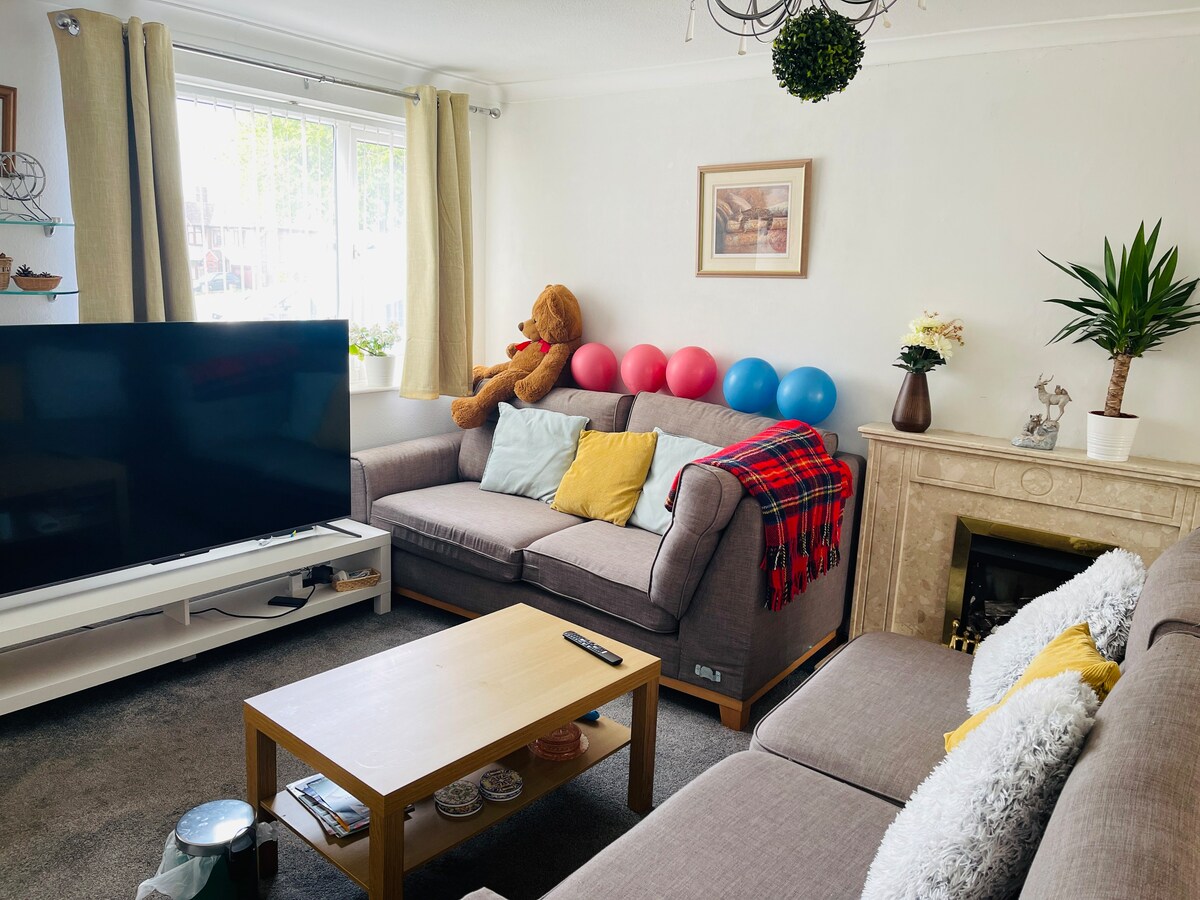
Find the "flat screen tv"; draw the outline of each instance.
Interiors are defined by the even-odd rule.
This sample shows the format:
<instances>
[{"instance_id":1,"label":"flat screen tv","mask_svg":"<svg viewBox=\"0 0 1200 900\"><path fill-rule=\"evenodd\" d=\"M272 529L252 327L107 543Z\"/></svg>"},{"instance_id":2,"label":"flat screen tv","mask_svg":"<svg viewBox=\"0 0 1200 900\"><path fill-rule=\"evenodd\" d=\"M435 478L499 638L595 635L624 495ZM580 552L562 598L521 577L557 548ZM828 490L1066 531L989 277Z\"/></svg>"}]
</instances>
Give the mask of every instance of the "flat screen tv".
<instances>
[{"instance_id":1,"label":"flat screen tv","mask_svg":"<svg viewBox=\"0 0 1200 900\"><path fill-rule=\"evenodd\" d=\"M220 546L283 533L347 516L350 511L349 456L348 327L344 320L286 322L0 326L0 596L119 569L172 559Z\"/></svg>"}]
</instances>

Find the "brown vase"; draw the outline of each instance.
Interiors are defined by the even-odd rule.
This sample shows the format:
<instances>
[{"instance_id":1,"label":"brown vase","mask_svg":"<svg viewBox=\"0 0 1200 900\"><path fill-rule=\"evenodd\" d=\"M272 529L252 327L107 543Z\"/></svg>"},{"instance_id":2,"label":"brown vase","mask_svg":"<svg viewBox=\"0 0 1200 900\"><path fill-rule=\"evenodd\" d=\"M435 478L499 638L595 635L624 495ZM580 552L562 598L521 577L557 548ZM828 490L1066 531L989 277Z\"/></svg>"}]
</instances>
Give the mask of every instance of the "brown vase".
<instances>
[{"instance_id":1,"label":"brown vase","mask_svg":"<svg viewBox=\"0 0 1200 900\"><path fill-rule=\"evenodd\" d=\"M925 432L931 424L931 412L926 373L906 373L892 413L891 422L897 430L913 433Z\"/></svg>"}]
</instances>

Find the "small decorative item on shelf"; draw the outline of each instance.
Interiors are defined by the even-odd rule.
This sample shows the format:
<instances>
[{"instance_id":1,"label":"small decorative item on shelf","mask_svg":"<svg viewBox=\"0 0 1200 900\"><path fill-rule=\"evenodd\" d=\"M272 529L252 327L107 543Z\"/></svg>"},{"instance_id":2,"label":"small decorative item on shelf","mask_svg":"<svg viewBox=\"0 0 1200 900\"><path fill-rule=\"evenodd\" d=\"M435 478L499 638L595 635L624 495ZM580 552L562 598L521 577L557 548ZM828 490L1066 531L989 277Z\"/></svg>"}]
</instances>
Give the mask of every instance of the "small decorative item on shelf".
<instances>
[{"instance_id":1,"label":"small decorative item on shelf","mask_svg":"<svg viewBox=\"0 0 1200 900\"><path fill-rule=\"evenodd\" d=\"M909 331L902 339L903 343L901 353L894 366L906 370L906 375L894 407L891 420L894 427L901 431L916 433L925 432L931 423L931 412L926 374L936 366L944 365L953 354L954 345L963 346L963 325L958 318L945 323L938 318L938 313L926 311L923 316L909 323Z\"/></svg>"},{"instance_id":2,"label":"small decorative item on shelf","mask_svg":"<svg viewBox=\"0 0 1200 900\"><path fill-rule=\"evenodd\" d=\"M8 288L11 274L12 258L0 252L0 292Z\"/></svg>"},{"instance_id":3,"label":"small decorative item on shelf","mask_svg":"<svg viewBox=\"0 0 1200 900\"><path fill-rule=\"evenodd\" d=\"M395 357L389 355L388 351L399 338L399 327L397 323L390 323L386 325L377 324L369 326L356 325L351 327L349 335L350 342L349 352L364 362L367 386L372 387L391 387L394 381L395 369Z\"/></svg>"},{"instance_id":4,"label":"small decorative item on shelf","mask_svg":"<svg viewBox=\"0 0 1200 900\"><path fill-rule=\"evenodd\" d=\"M583 755L589 747L588 737L582 734L581 729L572 721L548 734L537 739L529 744L528 748L535 756L552 761L567 761Z\"/></svg>"},{"instance_id":5,"label":"small decorative item on shelf","mask_svg":"<svg viewBox=\"0 0 1200 900\"><path fill-rule=\"evenodd\" d=\"M1046 387L1054 376L1043 378L1039 373L1039 378L1034 387L1041 403L1045 406L1046 413L1031 415L1021 434L1011 440L1012 446L1047 451L1054 449L1059 431L1059 422L1071 398L1067 390L1060 385L1055 385L1053 393L1047 391ZM1051 414L1052 407L1059 410L1057 416Z\"/></svg>"},{"instance_id":6,"label":"small decorative item on shelf","mask_svg":"<svg viewBox=\"0 0 1200 900\"><path fill-rule=\"evenodd\" d=\"M1051 263L1086 286L1096 298L1052 299L1045 301L1067 307L1079 314L1050 339L1050 344L1074 336L1074 343L1092 341L1108 353L1113 366L1103 410L1088 412L1087 455L1095 460L1124 461L1129 457L1139 418L1121 411L1130 362L1148 351L1159 349L1164 339L1187 329L1200 320L1200 305L1188 303L1199 279L1172 281L1178 263L1178 247L1174 247L1151 265L1161 225L1160 219L1147 240L1143 222L1128 251L1123 245L1118 267L1107 237L1104 242L1104 271L1102 275L1077 264L1065 266L1041 254Z\"/></svg>"},{"instance_id":7,"label":"small decorative item on shelf","mask_svg":"<svg viewBox=\"0 0 1200 900\"><path fill-rule=\"evenodd\" d=\"M332 579L331 584L335 591L342 592L373 586L379 583L382 574L374 568L367 568L348 572L339 569Z\"/></svg>"},{"instance_id":8,"label":"small decorative item on shelf","mask_svg":"<svg viewBox=\"0 0 1200 900\"><path fill-rule=\"evenodd\" d=\"M48 272L35 273L28 265L21 265L12 277L20 289L24 291L50 291L57 287L62 280L62 276L52 274Z\"/></svg>"}]
</instances>

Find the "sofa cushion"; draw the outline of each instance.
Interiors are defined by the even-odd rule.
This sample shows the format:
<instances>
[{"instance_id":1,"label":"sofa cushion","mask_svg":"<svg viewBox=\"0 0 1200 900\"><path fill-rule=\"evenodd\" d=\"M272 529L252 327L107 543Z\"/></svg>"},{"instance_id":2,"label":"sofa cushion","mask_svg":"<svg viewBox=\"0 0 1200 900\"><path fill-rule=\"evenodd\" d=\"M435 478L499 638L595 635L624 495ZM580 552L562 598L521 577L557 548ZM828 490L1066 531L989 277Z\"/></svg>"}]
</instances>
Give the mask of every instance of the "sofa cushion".
<instances>
[{"instance_id":1,"label":"sofa cushion","mask_svg":"<svg viewBox=\"0 0 1200 900\"><path fill-rule=\"evenodd\" d=\"M870 795L767 754L741 752L728 757L695 779L637 825L547 894L543 900L589 897L619 897L625 900L660 900L664 898L820 898L824 900L857 900L862 891L867 869L885 830L897 812L894 806Z\"/></svg>"},{"instance_id":2,"label":"sofa cushion","mask_svg":"<svg viewBox=\"0 0 1200 900\"><path fill-rule=\"evenodd\" d=\"M971 656L913 637L891 633L864 634L847 645L760 722L755 730L752 746L797 762L900 804L906 802L916 787L945 756L944 733L958 727L965 715Z\"/></svg>"},{"instance_id":3,"label":"sofa cushion","mask_svg":"<svg viewBox=\"0 0 1200 900\"><path fill-rule=\"evenodd\" d=\"M663 535L671 524L671 515L664 505L678 472L689 462L713 453L722 448L695 439L668 434L656 427L654 431L658 436L650 468L628 524Z\"/></svg>"},{"instance_id":4,"label":"sofa cushion","mask_svg":"<svg viewBox=\"0 0 1200 900\"><path fill-rule=\"evenodd\" d=\"M941 900L976 900L1017 896L1056 802L1092 726L1100 701L1077 671L1070 670L1023 685L1013 696L940 763L916 791L888 829L868 874L862 900L901 900L905 898L937 898Z\"/></svg>"},{"instance_id":5,"label":"sofa cushion","mask_svg":"<svg viewBox=\"0 0 1200 900\"><path fill-rule=\"evenodd\" d=\"M628 394L589 391L571 388L555 388L537 403L531 404L514 399L511 404L519 409L538 408L575 416L583 416L590 419L590 429L609 432L624 430L633 398ZM493 412L482 426L464 431L459 458L459 476L461 480L480 481L491 449L493 435L499 412Z\"/></svg>"},{"instance_id":6,"label":"sofa cushion","mask_svg":"<svg viewBox=\"0 0 1200 900\"><path fill-rule=\"evenodd\" d=\"M522 550L542 537L585 521L577 517L554 511L548 505L526 498L482 491L476 482L457 482L387 496L374 502L370 525L391 532L395 547L495 580L516 581L522 576Z\"/></svg>"},{"instance_id":7,"label":"sofa cushion","mask_svg":"<svg viewBox=\"0 0 1200 900\"><path fill-rule=\"evenodd\" d=\"M518 409L506 403L501 403L492 447L480 484L482 490L522 496L551 504L562 479L574 460L580 435L588 421L585 417L571 416L540 409Z\"/></svg>"},{"instance_id":8,"label":"sofa cushion","mask_svg":"<svg viewBox=\"0 0 1200 900\"><path fill-rule=\"evenodd\" d=\"M1170 633L1160 637L1135 665L1130 665L1100 709L1086 745L1061 794L1028 875L1021 897L1025 900L1076 900L1195 897L1200 879L1200 731L1195 724L1196 697L1200 696L1200 638L1192 634Z\"/></svg>"},{"instance_id":9,"label":"sofa cushion","mask_svg":"<svg viewBox=\"0 0 1200 900\"><path fill-rule=\"evenodd\" d=\"M671 434L689 437L721 447L725 447L750 437L777 423L776 419L745 413L714 404L642 391L634 399L627 426L630 431L648 431L656 426ZM831 455L837 452L838 442L836 434L818 428L827 452Z\"/></svg>"},{"instance_id":10,"label":"sofa cushion","mask_svg":"<svg viewBox=\"0 0 1200 900\"><path fill-rule=\"evenodd\" d=\"M1141 559L1128 551L1117 549L1102 554L1086 569L1055 589L1032 600L1020 608L1010 620L997 628L977 648L971 673L968 707L973 714L997 703L1017 681L1033 659L1065 629L1086 621L1099 651L1106 659L1118 662L1124 658L1133 614L1147 574Z\"/></svg>"},{"instance_id":11,"label":"sofa cushion","mask_svg":"<svg viewBox=\"0 0 1200 900\"><path fill-rule=\"evenodd\" d=\"M1184 631L1200 637L1200 590L1196 589L1200 581L1200 530L1196 530L1172 546L1151 565L1131 623L1126 659L1131 666L1162 635L1173 632Z\"/></svg>"},{"instance_id":12,"label":"sofa cushion","mask_svg":"<svg viewBox=\"0 0 1200 900\"><path fill-rule=\"evenodd\" d=\"M1090 634L1088 623L1083 622L1066 630L1046 646L999 702L973 715L955 730L945 735L945 748L950 752L989 717L1002 708L1024 687L1034 681L1055 676L1067 670L1076 671L1095 692L1099 700L1103 701L1121 675L1119 664L1103 658Z\"/></svg>"},{"instance_id":13,"label":"sofa cushion","mask_svg":"<svg viewBox=\"0 0 1200 900\"><path fill-rule=\"evenodd\" d=\"M653 433L583 431L575 458L563 477L551 508L592 519L602 520L624 528L628 521L640 494L654 455L657 435Z\"/></svg>"},{"instance_id":14,"label":"sofa cushion","mask_svg":"<svg viewBox=\"0 0 1200 900\"><path fill-rule=\"evenodd\" d=\"M530 544L524 554L523 579L561 596L591 606L655 632L670 633L677 630L677 620L650 602L648 595L650 572L660 540L658 536L642 530L623 528L604 522L592 521L550 535Z\"/></svg>"}]
</instances>

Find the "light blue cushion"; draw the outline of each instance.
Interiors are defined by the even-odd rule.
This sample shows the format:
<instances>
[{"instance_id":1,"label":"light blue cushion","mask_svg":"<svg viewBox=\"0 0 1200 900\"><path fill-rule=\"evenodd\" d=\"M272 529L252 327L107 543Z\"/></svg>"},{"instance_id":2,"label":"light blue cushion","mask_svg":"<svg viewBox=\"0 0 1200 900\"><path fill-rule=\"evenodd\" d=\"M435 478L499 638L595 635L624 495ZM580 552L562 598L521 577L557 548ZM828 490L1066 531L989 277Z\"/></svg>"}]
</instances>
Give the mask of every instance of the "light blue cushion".
<instances>
[{"instance_id":1,"label":"light blue cushion","mask_svg":"<svg viewBox=\"0 0 1200 900\"><path fill-rule=\"evenodd\" d=\"M698 440L668 434L655 427L658 438L650 469L633 513L628 524L642 529L664 535L671 521L671 514L664 508L667 496L677 474L684 465L698 458L710 455L721 448Z\"/></svg>"},{"instance_id":2,"label":"light blue cushion","mask_svg":"<svg viewBox=\"0 0 1200 900\"><path fill-rule=\"evenodd\" d=\"M588 417L567 415L547 410L530 408L518 409L507 403L500 403L498 420L480 486L482 490L528 497L549 503L553 500L559 484L575 458L580 433L589 423Z\"/></svg>"}]
</instances>

